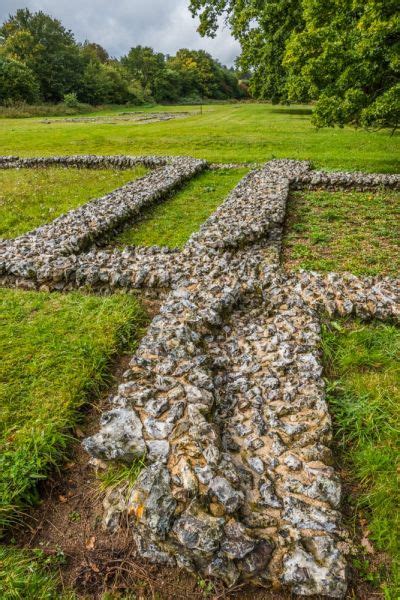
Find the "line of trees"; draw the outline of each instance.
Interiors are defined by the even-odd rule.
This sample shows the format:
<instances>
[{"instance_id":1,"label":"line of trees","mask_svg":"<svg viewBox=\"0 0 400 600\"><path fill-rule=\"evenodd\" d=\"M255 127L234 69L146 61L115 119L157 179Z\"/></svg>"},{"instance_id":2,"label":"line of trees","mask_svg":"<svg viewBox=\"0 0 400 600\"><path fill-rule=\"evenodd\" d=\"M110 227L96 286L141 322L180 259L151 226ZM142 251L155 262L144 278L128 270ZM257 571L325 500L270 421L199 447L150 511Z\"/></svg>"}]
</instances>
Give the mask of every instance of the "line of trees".
<instances>
[{"instance_id":1,"label":"line of trees","mask_svg":"<svg viewBox=\"0 0 400 600\"><path fill-rule=\"evenodd\" d=\"M28 9L20 9L0 27L0 104L22 101L30 103L45 102L74 101L91 104L116 103L175 102L185 99L191 100L212 99L223 100L242 97L246 94L245 87L239 84L235 70L226 68L206 52L181 49L173 56L166 56L148 47L137 46L131 49L128 54L120 59L111 58L105 49L96 43L77 43L72 32L64 28L61 22L42 12L31 13Z\"/></svg>"},{"instance_id":2,"label":"line of trees","mask_svg":"<svg viewBox=\"0 0 400 600\"><path fill-rule=\"evenodd\" d=\"M225 18L235 38L241 43L242 53L239 61L240 67L251 74L250 91L255 97L276 102L303 102L316 101L313 119L317 126L343 125L347 123L369 127L388 127L396 130L400 123L400 14L398 0L188 0L192 14L201 17L199 30L202 35L215 36L221 17Z\"/></svg>"}]
</instances>

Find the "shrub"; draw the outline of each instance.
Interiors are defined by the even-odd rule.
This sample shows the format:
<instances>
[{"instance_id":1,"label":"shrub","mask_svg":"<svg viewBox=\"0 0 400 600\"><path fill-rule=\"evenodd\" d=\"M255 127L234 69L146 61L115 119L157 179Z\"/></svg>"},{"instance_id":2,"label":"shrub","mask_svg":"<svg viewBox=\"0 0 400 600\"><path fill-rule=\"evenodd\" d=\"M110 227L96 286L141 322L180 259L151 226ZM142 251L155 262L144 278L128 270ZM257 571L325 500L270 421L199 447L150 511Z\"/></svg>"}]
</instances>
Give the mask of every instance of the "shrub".
<instances>
[{"instance_id":1,"label":"shrub","mask_svg":"<svg viewBox=\"0 0 400 600\"><path fill-rule=\"evenodd\" d=\"M69 108L78 108L79 106L79 102L77 96L75 92L71 92L64 95L63 101L65 106Z\"/></svg>"}]
</instances>

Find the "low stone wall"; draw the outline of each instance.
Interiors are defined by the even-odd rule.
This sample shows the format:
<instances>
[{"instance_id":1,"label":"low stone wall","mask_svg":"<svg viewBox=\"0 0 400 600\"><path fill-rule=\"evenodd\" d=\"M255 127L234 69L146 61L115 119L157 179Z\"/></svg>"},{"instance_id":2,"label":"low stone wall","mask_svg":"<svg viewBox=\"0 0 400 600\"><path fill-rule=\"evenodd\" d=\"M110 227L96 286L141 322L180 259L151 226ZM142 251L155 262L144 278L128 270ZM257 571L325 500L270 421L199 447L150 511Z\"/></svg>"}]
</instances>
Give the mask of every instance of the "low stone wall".
<instances>
[{"instance_id":1,"label":"low stone wall","mask_svg":"<svg viewBox=\"0 0 400 600\"><path fill-rule=\"evenodd\" d=\"M44 274L52 281L58 283L62 277L57 269L58 261L65 255L73 262L76 255L99 239L128 221L137 217L144 207L166 196L184 182L206 168L207 162L189 158L139 157L73 157L50 157L34 159L5 160L3 168L40 167L56 164L66 166L98 168L109 167L128 168L136 164L143 164L157 168L148 175L125 185L102 197L85 204L57 218L51 223L11 240L1 240L0 245L0 275L3 279L3 283L10 283L17 278L40 281Z\"/></svg>"},{"instance_id":2,"label":"low stone wall","mask_svg":"<svg viewBox=\"0 0 400 600\"><path fill-rule=\"evenodd\" d=\"M242 579L304 595L318 594L340 598L346 594L346 533L342 527L340 483L331 465L331 424L322 377L319 313L354 314L362 318L398 319L400 307L399 280L357 277L348 274L286 273L280 267L280 249L287 200L291 187L347 189L350 179L358 189L375 189L384 185L398 189L399 176L347 174L312 174L308 163L285 160L273 161L246 176L180 252L159 248L129 248L123 251L90 249L87 253L67 252L67 246L36 263L32 271L22 271L19 262L15 272L25 280L57 290L85 286L103 290L119 288L161 288L166 297L159 314L153 319L111 403L113 408L102 415L99 432L84 441L84 447L95 459L130 462L145 456L146 465L128 497L115 488L105 499L105 525L117 531L121 515L133 529L139 553L149 560L183 567L207 577L218 577L230 585ZM172 174L197 172L205 163L181 161L180 166L172 165ZM41 240L32 246L37 261Z\"/></svg>"},{"instance_id":3,"label":"low stone wall","mask_svg":"<svg viewBox=\"0 0 400 600\"><path fill-rule=\"evenodd\" d=\"M102 416L100 432L83 442L90 455L105 460L131 461L145 453L147 464L128 499L114 490L106 500L106 526L117 527L120 513L130 516L140 554L153 561L175 564L207 576L220 577L229 585L243 579L267 585L287 587L297 594L343 597L346 589L345 535L340 519L340 484L330 464L331 423L325 397L320 356L320 326L316 308L347 314L354 312L362 316L394 317L399 310L398 282L355 278L350 276L308 274L288 275L279 269L279 249L290 182L308 170L308 164L279 160L247 176L174 258L170 281L173 289L137 351L113 401L114 408Z\"/></svg>"}]
</instances>

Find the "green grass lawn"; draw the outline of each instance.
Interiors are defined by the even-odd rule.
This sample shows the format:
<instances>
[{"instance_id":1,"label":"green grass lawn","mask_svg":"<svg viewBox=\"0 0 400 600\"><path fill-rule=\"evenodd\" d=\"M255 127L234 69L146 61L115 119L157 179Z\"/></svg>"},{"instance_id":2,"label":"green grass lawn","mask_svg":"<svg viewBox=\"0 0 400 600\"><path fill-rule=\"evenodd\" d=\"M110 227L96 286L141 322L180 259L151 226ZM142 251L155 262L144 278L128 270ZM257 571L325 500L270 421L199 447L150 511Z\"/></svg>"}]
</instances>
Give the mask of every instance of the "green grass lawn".
<instances>
[{"instance_id":1,"label":"green grass lawn","mask_svg":"<svg viewBox=\"0 0 400 600\"><path fill-rule=\"evenodd\" d=\"M2 289L0 293L1 307L1 324L0 403L1 409L0 432L0 527L12 519L24 503L36 501L35 483L46 475L49 469L59 464L66 452L71 429L79 418L79 409L107 383L110 361L122 345L132 344L137 338L144 316L137 299L127 295L100 297L72 293L67 295L51 294Z\"/></svg>"},{"instance_id":2,"label":"green grass lawn","mask_svg":"<svg viewBox=\"0 0 400 600\"><path fill-rule=\"evenodd\" d=\"M55 466L59 466L68 450L71 430L80 418L79 410L108 381L110 361L122 346L135 345L144 316L136 299L122 294L105 298L74 293L66 295L0 290L1 312L0 481L1 525L15 518L26 503L36 501L35 483ZM155 154L190 155L218 162L265 161L275 157L309 159L319 168L391 172L400 171L400 137L383 131L371 133L351 128L316 130L310 124L310 107L280 107L258 104L206 105L203 115L197 114L181 120L148 124L67 123L61 118L47 125L41 118L0 120L0 153L27 156L62 154ZM392 325L345 323L326 325L323 340L330 406L334 417L338 463L344 464L354 487L354 494L348 498L355 510L355 520L366 514L373 546L387 550L394 562L399 551L394 539L399 517L394 469L398 423L397 407L399 388L394 353L399 343L399 332ZM290 206L285 259L290 268L349 269L359 273L394 273L396 266L394 217L399 194L324 194L296 194ZM121 185L132 176L123 171L103 176L103 171L50 169L40 170L0 171L0 222L4 223L0 236L11 237L51 220L57 215ZM150 209L140 223L117 238L117 244L162 244L180 247L218 205L247 170L205 172L166 202ZM46 569L43 557L4 547L0 549L0 598L64 598ZM395 599L396 566L390 574L374 574L378 585L392 581L387 597ZM168 111L198 111L198 107L156 107ZM116 107L93 114L114 114L127 108ZM134 169L135 177L145 172Z\"/></svg>"},{"instance_id":3,"label":"green grass lawn","mask_svg":"<svg viewBox=\"0 0 400 600\"><path fill-rule=\"evenodd\" d=\"M351 491L345 501L353 507L354 517L350 525L357 531L363 523L363 534L372 544L375 552L384 552L393 562L388 569L361 545L353 562L363 577L385 591L385 598L395 600L399 599L400 588L400 426L400 330L391 325L381 324L364 324L349 321L326 326L324 330L323 341L326 374L328 378L328 399L333 416L337 449L337 461Z\"/></svg>"},{"instance_id":4,"label":"green grass lawn","mask_svg":"<svg viewBox=\"0 0 400 600\"><path fill-rule=\"evenodd\" d=\"M300 268L317 270L326 272L334 270L347 271L362 275L389 275L396 276L400 271L400 192L378 192L370 193L348 192L320 192L299 192L292 194L288 207L286 230L284 241L284 261L288 269Z\"/></svg>"},{"instance_id":5,"label":"green grass lawn","mask_svg":"<svg viewBox=\"0 0 400 600\"><path fill-rule=\"evenodd\" d=\"M148 171L143 167L139 166L130 170L122 170L104 169L98 170L54 167L39 169L18 169L0 170L0 237L7 238L15 237L51 221L58 216L94 198L99 197L143 175Z\"/></svg>"},{"instance_id":6,"label":"green grass lawn","mask_svg":"<svg viewBox=\"0 0 400 600\"><path fill-rule=\"evenodd\" d=\"M203 115L199 115L199 107L194 106L158 107L156 110L177 111L196 111L196 115L179 120L141 125L125 123L112 124L92 123L68 123L61 118L47 125L41 118L0 119L0 153L5 154L14 154L25 156L61 154L139 154L188 155L219 162L265 161L274 158L292 158L312 160L316 166L331 169L340 169L391 172L400 171L400 134L391 137L387 131L371 132L349 128L316 130L310 123L310 108L305 106L293 106L287 107L248 103L244 104L210 105L204 107ZM94 116L119 113L127 108L117 107L111 110L95 113ZM144 109L138 106L138 110L156 111L154 106Z\"/></svg>"},{"instance_id":7,"label":"green grass lawn","mask_svg":"<svg viewBox=\"0 0 400 600\"><path fill-rule=\"evenodd\" d=\"M225 169L205 172L189 182L184 188L168 200L150 208L134 226L126 230L116 239L116 243L122 247L128 245L163 245L171 247L182 247L190 236L224 200L230 192L249 170L244 168L232 170Z\"/></svg>"}]
</instances>

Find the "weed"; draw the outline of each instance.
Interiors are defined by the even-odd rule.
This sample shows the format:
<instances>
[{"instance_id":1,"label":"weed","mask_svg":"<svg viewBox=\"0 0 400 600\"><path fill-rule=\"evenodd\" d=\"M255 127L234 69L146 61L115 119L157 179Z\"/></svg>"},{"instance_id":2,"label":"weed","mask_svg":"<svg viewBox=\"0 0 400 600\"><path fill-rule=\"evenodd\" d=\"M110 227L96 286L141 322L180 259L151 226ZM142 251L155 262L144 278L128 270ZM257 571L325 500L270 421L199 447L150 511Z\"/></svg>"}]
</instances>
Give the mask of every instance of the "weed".
<instances>
[{"instance_id":1,"label":"weed","mask_svg":"<svg viewBox=\"0 0 400 600\"><path fill-rule=\"evenodd\" d=\"M215 588L214 584L209 580L205 580L201 578L200 577L197 581L198 586L201 590L204 596L208 597L209 596L214 592Z\"/></svg>"},{"instance_id":2,"label":"weed","mask_svg":"<svg viewBox=\"0 0 400 600\"><path fill-rule=\"evenodd\" d=\"M117 489L126 497L128 497L140 473L145 466L145 457L132 462L129 466L124 464L118 464L108 465L106 469L98 472L99 486L101 492L108 492Z\"/></svg>"}]
</instances>

